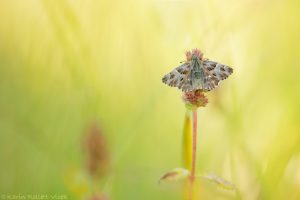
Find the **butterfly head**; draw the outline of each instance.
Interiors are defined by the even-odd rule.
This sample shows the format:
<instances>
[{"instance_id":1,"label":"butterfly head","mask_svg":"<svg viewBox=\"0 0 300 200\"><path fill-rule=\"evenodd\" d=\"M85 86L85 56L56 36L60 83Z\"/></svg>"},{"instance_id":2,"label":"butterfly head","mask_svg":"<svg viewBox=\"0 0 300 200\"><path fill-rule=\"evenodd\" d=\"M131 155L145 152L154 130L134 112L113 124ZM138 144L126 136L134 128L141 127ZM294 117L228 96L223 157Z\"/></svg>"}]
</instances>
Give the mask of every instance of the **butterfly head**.
<instances>
[{"instance_id":1,"label":"butterfly head","mask_svg":"<svg viewBox=\"0 0 300 200\"><path fill-rule=\"evenodd\" d=\"M192 55L191 61L193 62L191 63L197 63L199 59L196 55Z\"/></svg>"},{"instance_id":2,"label":"butterfly head","mask_svg":"<svg viewBox=\"0 0 300 200\"><path fill-rule=\"evenodd\" d=\"M195 55L192 55L192 61L197 61L198 59L197 55L193 54Z\"/></svg>"},{"instance_id":3,"label":"butterfly head","mask_svg":"<svg viewBox=\"0 0 300 200\"><path fill-rule=\"evenodd\" d=\"M198 56L194 54L194 56L193 54L191 60L192 66L197 67L195 66L199 67L201 63L201 61Z\"/></svg>"}]
</instances>

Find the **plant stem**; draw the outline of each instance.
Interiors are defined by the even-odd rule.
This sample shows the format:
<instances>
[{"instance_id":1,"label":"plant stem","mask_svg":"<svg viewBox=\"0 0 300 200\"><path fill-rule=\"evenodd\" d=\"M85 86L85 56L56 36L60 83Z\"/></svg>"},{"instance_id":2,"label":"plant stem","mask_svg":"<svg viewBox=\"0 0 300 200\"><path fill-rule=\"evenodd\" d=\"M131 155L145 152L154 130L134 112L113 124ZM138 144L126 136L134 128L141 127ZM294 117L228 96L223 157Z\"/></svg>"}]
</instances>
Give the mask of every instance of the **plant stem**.
<instances>
[{"instance_id":1,"label":"plant stem","mask_svg":"<svg viewBox=\"0 0 300 200\"><path fill-rule=\"evenodd\" d=\"M192 111L191 109L187 107L185 116L184 121L183 134L182 153L183 166L190 171L192 170L192 142L193 138L192 137ZM190 179L186 184L184 188L185 200L191 200L192 196L191 183Z\"/></svg>"},{"instance_id":2,"label":"plant stem","mask_svg":"<svg viewBox=\"0 0 300 200\"><path fill-rule=\"evenodd\" d=\"M193 112L193 138L192 155L192 161L191 178L191 183L193 183L195 179L196 167L196 161L197 145L197 109L194 109Z\"/></svg>"},{"instance_id":3,"label":"plant stem","mask_svg":"<svg viewBox=\"0 0 300 200\"><path fill-rule=\"evenodd\" d=\"M190 109L186 109L186 112L184 122L183 135L182 154L183 166L190 171L191 171L192 167L192 112Z\"/></svg>"},{"instance_id":4,"label":"plant stem","mask_svg":"<svg viewBox=\"0 0 300 200\"><path fill-rule=\"evenodd\" d=\"M188 200L192 200L197 198L196 192L197 190L195 189L194 182L196 175L196 162L197 144L197 109L193 109L192 114L193 112L193 122L192 136L192 157L191 168L191 172L189 184Z\"/></svg>"}]
</instances>

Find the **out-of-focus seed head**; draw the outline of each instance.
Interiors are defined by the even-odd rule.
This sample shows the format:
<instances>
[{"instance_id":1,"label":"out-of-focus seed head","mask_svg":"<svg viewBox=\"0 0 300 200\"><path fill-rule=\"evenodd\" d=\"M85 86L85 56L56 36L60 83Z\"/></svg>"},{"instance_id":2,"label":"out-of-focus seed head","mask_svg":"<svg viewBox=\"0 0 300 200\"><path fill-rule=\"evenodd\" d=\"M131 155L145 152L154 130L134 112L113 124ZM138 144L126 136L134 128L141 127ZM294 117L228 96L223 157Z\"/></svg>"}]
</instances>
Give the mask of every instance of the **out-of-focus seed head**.
<instances>
[{"instance_id":1,"label":"out-of-focus seed head","mask_svg":"<svg viewBox=\"0 0 300 200\"><path fill-rule=\"evenodd\" d=\"M84 141L83 147L86 158L86 164L87 170L92 177L95 178L100 178L104 176L108 172L110 163L109 160L109 154L107 149L107 145L105 135L104 135L102 130L96 124L92 124L94 125L90 126L85 136Z\"/></svg>"}]
</instances>

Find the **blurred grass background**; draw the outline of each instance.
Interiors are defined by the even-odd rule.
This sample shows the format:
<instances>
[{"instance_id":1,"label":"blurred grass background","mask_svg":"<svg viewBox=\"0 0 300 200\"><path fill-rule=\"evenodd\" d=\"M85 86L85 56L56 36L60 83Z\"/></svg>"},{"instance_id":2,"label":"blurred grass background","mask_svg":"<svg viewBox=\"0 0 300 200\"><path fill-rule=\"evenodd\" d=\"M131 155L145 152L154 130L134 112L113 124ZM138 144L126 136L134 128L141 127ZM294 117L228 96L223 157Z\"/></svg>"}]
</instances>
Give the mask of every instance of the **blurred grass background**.
<instances>
[{"instance_id":1,"label":"blurred grass background","mask_svg":"<svg viewBox=\"0 0 300 200\"><path fill-rule=\"evenodd\" d=\"M70 199L77 199L68 189L63 179L67 166L83 167L81 145L82 135L91 123L96 122L100 124L108 140L113 172L109 179L110 183L104 192L112 199L182 199L178 195L172 194L157 186L157 180L162 173L181 165L181 134L185 110L180 91L161 84L161 77L184 60L184 51L197 47L203 50L206 57L234 67L234 74L209 95L210 104L199 112L199 151L197 163L198 172L214 172L233 182L240 189L242 199L300 199L300 98L299 81L300 25L299 1L268 0L264 1L236 0L189 1L155 0L146 1L72 0L0 0L0 194L57 193L68 194ZM213 199L225 199L215 192Z\"/></svg>"}]
</instances>

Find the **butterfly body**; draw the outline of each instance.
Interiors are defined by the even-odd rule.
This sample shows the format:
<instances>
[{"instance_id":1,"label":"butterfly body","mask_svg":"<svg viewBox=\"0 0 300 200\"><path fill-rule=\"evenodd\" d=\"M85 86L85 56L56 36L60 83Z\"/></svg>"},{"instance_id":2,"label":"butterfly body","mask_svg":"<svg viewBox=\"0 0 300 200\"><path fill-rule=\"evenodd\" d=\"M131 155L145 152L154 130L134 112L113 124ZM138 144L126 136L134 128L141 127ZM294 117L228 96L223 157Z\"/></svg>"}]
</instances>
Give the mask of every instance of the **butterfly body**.
<instances>
[{"instance_id":1,"label":"butterfly body","mask_svg":"<svg viewBox=\"0 0 300 200\"><path fill-rule=\"evenodd\" d=\"M205 75L203 65L201 60L196 57L192 59L191 68L191 76L190 81L191 79L191 85L194 90L203 88L205 83Z\"/></svg>"},{"instance_id":2,"label":"butterfly body","mask_svg":"<svg viewBox=\"0 0 300 200\"><path fill-rule=\"evenodd\" d=\"M218 86L220 81L226 79L229 75L233 73L233 69L230 67L208 59L203 59L201 53L200 55L195 53L183 64L177 67L172 71L164 76L162 80L164 83L172 87L177 87L185 92L198 90L200 89L207 92L212 90Z\"/></svg>"}]
</instances>

